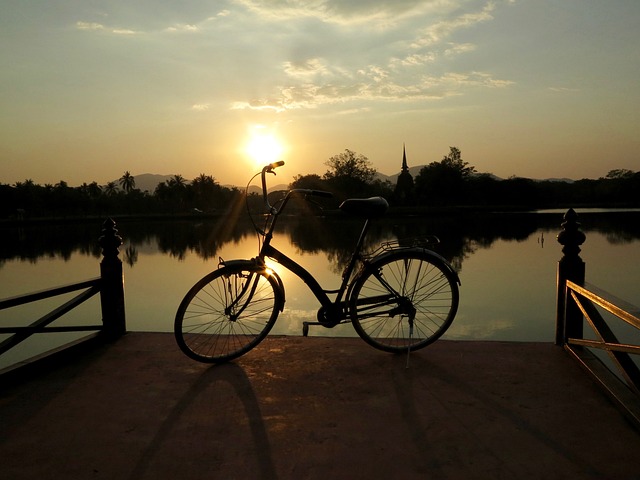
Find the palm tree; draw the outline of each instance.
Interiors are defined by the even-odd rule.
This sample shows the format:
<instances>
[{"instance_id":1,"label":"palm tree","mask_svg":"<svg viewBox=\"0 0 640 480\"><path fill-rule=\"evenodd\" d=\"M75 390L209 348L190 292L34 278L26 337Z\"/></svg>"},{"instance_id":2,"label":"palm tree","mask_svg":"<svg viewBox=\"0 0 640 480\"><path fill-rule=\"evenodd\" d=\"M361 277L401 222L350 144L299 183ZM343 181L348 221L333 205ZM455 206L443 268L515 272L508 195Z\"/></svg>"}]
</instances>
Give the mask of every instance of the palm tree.
<instances>
[{"instance_id":1,"label":"palm tree","mask_svg":"<svg viewBox=\"0 0 640 480\"><path fill-rule=\"evenodd\" d=\"M95 199L100 197L102 193L102 191L100 187L97 182L94 181L88 185L87 190L88 193L90 197Z\"/></svg>"},{"instance_id":2,"label":"palm tree","mask_svg":"<svg viewBox=\"0 0 640 480\"><path fill-rule=\"evenodd\" d=\"M167 182L170 187L179 189L184 187L185 185L186 187L186 181L182 175L176 174Z\"/></svg>"},{"instance_id":3,"label":"palm tree","mask_svg":"<svg viewBox=\"0 0 640 480\"><path fill-rule=\"evenodd\" d=\"M115 181L111 181L106 184L103 188L104 188L104 193L109 196L114 196L117 192L117 186Z\"/></svg>"},{"instance_id":4,"label":"palm tree","mask_svg":"<svg viewBox=\"0 0 640 480\"><path fill-rule=\"evenodd\" d=\"M25 189L31 188L35 186L35 182L31 179L27 179L23 182L17 182L13 185L17 188L27 188Z\"/></svg>"},{"instance_id":5,"label":"palm tree","mask_svg":"<svg viewBox=\"0 0 640 480\"><path fill-rule=\"evenodd\" d=\"M193 190L195 204L196 204L198 208L205 210L210 210L215 203L215 196L221 191L221 187L216 182L213 176L202 173L191 182L191 186Z\"/></svg>"},{"instance_id":6,"label":"palm tree","mask_svg":"<svg viewBox=\"0 0 640 480\"><path fill-rule=\"evenodd\" d=\"M119 178L119 183L123 190L127 193L131 192L135 187L135 180L134 176L131 175L129 171L126 171L120 179Z\"/></svg>"},{"instance_id":7,"label":"palm tree","mask_svg":"<svg viewBox=\"0 0 640 480\"><path fill-rule=\"evenodd\" d=\"M206 173L202 173L191 182L193 186L202 186L214 184L216 183L214 177L204 174Z\"/></svg>"}]
</instances>

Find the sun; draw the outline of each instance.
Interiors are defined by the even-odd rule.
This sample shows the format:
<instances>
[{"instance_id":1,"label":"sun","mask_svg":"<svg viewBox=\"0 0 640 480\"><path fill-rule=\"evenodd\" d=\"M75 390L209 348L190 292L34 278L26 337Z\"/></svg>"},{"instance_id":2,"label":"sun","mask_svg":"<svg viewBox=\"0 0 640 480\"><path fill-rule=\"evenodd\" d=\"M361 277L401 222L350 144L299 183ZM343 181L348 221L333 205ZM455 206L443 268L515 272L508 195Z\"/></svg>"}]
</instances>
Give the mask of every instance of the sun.
<instances>
[{"instance_id":1,"label":"sun","mask_svg":"<svg viewBox=\"0 0 640 480\"><path fill-rule=\"evenodd\" d=\"M284 149L282 144L275 135L260 128L256 128L252 132L246 146L246 152L253 160L256 164L261 166L277 161L281 156Z\"/></svg>"}]
</instances>

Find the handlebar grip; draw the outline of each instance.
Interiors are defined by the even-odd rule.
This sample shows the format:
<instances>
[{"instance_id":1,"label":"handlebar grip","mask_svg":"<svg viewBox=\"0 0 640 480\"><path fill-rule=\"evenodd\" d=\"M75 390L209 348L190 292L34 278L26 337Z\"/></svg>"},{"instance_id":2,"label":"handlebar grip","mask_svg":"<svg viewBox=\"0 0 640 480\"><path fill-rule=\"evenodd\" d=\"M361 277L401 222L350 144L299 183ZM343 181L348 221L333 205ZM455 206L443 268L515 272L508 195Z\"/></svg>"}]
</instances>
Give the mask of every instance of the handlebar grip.
<instances>
[{"instance_id":1,"label":"handlebar grip","mask_svg":"<svg viewBox=\"0 0 640 480\"><path fill-rule=\"evenodd\" d=\"M270 171L285 164L285 162L281 160L281 161L274 162L270 164L267 166L267 170Z\"/></svg>"}]
</instances>

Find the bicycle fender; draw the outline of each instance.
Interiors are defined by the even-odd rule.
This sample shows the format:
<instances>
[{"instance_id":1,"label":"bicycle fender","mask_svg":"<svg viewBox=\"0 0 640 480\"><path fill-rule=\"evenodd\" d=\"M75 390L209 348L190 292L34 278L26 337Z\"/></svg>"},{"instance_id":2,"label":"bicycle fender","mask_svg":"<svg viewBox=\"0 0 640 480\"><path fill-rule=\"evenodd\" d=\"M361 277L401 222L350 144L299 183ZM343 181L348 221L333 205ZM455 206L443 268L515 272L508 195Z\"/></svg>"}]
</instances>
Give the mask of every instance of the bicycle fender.
<instances>
[{"instance_id":1,"label":"bicycle fender","mask_svg":"<svg viewBox=\"0 0 640 480\"><path fill-rule=\"evenodd\" d=\"M444 267L453 277L458 284L461 285L460 279L456 271L446 259L434 251L420 247L408 247L404 248L400 247L392 250L387 251L373 258L369 264L374 266L377 262L382 261L388 257L396 254L400 252L411 253L417 253L422 254L428 257L438 264Z\"/></svg>"},{"instance_id":2,"label":"bicycle fender","mask_svg":"<svg viewBox=\"0 0 640 480\"><path fill-rule=\"evenodd\" d=\"M259 262L255 259L238 259L234 260L222 261L219 263L224 267L238 267L251 272L259 272L268 271L270 276L274 277L277 283L281 296L281 300L278 307L280 311L283 311L286 297L284 285L282 280L276 271L267 268L263 263Z\"/></svg>"},{"instance_id":3,"label":"bicycle fender","mask_svg":"<svg viewBox=\"0 0 640 480\"><path fill-rule=\"evenodd\" d=\"M254 259L237 259L235 260L221 260L219 265L230 267L240 267L249 271L259 271L267 269L264 264L260 263Z\"/></svg>"}]
</instances>

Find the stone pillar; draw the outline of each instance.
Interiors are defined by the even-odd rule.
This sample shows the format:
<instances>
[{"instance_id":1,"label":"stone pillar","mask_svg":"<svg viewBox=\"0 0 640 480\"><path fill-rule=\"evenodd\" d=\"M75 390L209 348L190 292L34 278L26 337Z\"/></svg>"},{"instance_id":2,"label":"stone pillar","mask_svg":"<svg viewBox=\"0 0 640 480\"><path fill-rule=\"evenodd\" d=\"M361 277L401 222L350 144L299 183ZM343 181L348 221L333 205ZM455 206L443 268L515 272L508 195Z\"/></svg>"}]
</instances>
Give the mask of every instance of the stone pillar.
<instances>
[{"instance_id":1,"label":"stone pillar","mask_svg":"<svg viewBox=\"0 0 640 480\"><path fill-rule=\"evenodd\" d=\"M566 281L569 280L580 285L584 285L585 277L585 264L579 254L581 250L580 246L586 239L585 234L579 229L580 224L577 220L577 214L573 209L569 209L563 217L562 230L557 236L558 242L563 245L563 256L558 263L557 276L556 345L563 345L567 338L583 338L583 319L582 314L575 302L568 302L566 287Z\"/></svg>"},{"instance_id":2,"label":"stone pillar","mask_svg":"<svg viewBox=\"0 0 640 480\"><path fill-rule=\"evenodd\" d=\"M118 234L114 221L109 218L103 224L102 235L99 239L99 243L102 248L103 258L100 265L101 277L101 303L104 331L106 338L113 341L126 333L126 324L124 294L124 280L122 263L118 256L119 248L122 244L122 239Z\"/></svg>"}]
</instances>

